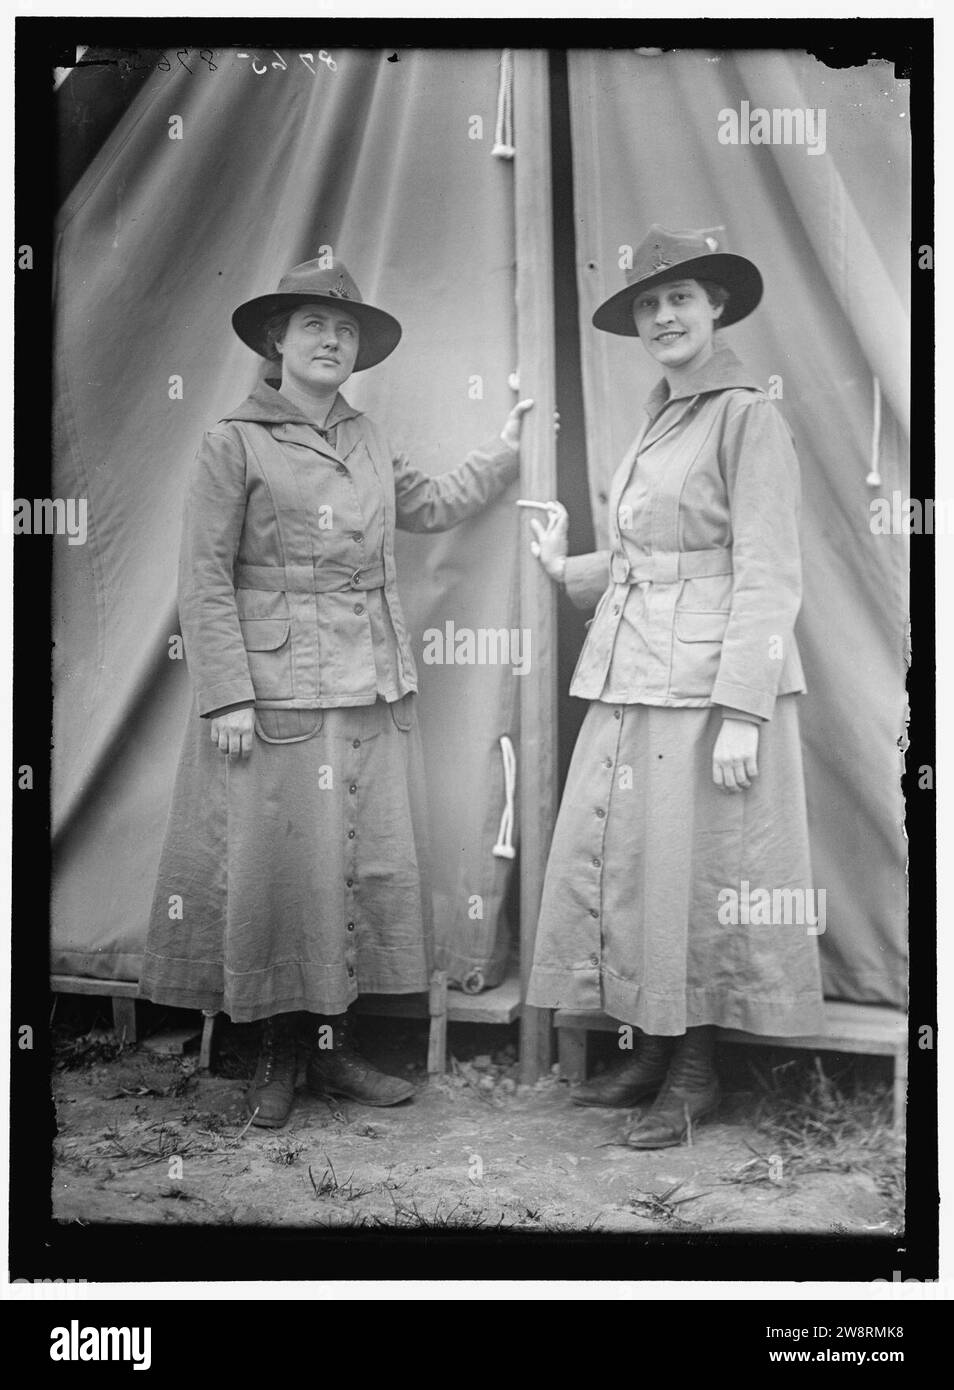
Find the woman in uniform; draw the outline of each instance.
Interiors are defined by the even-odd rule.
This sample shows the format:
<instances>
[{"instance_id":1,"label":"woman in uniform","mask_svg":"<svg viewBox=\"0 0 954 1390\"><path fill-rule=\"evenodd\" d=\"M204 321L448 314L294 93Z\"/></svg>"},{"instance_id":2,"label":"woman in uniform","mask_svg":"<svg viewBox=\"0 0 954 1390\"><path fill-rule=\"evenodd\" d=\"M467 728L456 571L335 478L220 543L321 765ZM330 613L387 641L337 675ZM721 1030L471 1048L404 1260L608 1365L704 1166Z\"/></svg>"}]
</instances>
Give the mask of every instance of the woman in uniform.
<instances>
[{"instance_id":1,"label":"woman in uniform","mask_svg":"<svg viewBox=\"0 0 954 1390\"><path fill-rule=\"evenodd\" d=\"M752 261L722 252L713 237L653 226L635 254L627 285L598 308L592 322L603 331L636 337L662 370L637 438L614 477L609 499L611 550L567 559L567 512L555 503L547 526L534 522L533 553L580 607L597 605L570 689L591 702L573 756L552 843L542 902L528 1002L539 1007L602 1010L638 1030L638 1045L615 1069L575 1090L578 1104L628 1107L656 1095L625 1135L630 1146L647 1149L676 1145L720 1100L712 1054L717 1026L766 1035L811 1035L824 1025L815 926L798 917L797 904L813 904L796 694L805 688L793 628L801 597L798 466L789 429L770 400L715 334L754 311L762 295L762 278ZM756 889L766 890L786 920L757 921L744 909Z\"/></svg>"},{"instance_id":2,"label":"woman in uniform","mask_svg":"<svg viewBox=\"0 0 954 1390\"><path fill-rule=\"evenodd\" d=\"M309 1088L373 1105L390 1105L411 1097L411 1084L373 1069L354 1048L348 1011L360 993L396 994L428 990L432 934L421 749L415 707L417 676L394 574L394 530L441 531L457 525L495 500L517 476L521 418L531 401L514 406L500 436L454 471L434 478L392 452L379 428L339 393L348 376L383 361L399 343L401 325L384 310L365 303L343 264L311 261L291 269L273 293L240 305L231 321L240 338L269 362L274 372L203 437L186 502L179 571L179 618L196 699L182 749L148 934L139 992L158 1003L227 1013L234 1022L263 1021L260 1058L247 1101L255 1125L282 1127L292 1108L299 1046L305 1047Z\"/></svg>"}]
</instances>

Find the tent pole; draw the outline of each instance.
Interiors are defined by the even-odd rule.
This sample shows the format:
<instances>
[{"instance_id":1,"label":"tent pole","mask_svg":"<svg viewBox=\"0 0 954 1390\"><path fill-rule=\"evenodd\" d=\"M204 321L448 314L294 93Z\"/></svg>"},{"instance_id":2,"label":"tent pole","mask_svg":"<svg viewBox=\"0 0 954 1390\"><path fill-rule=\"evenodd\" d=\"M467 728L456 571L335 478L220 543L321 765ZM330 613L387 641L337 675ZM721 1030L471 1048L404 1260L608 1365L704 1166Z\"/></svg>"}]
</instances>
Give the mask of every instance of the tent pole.
<instances>
[{"instance_id":1,"label":"tent pole","mask_svg":"<svg viewBox=\"0 0 954 1390\"><path fill-rule=\"evenodd\" d=\"M524 497L544 500L556 497L555 373L548 52L516 50L514 80L516 275L518 359L521 397L533 397L536 406L525 419L522 440L521 492ZM557 660L556 597L551 582L530 554L526 536L521 536L520 558L521 626L531 634L531 668L520 680L520 736L518 781L520 840L520 959L522 998L526 996L547 856L557 807ZM520 1026L520 1073L522 1082L531 1083L552 1064L551 1011L524 1006Z\"/></svg>"}]
</instances>

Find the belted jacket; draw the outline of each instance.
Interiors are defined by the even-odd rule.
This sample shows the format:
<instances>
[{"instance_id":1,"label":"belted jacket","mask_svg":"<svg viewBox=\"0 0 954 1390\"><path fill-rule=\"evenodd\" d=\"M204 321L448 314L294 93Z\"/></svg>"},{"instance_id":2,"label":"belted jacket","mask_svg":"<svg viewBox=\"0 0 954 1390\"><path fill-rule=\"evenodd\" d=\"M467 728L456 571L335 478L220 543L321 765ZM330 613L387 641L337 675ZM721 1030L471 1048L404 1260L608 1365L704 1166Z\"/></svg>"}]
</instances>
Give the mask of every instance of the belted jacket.
<instances>
[{"instance_id":1,"label":"belted jacket","mask_svg":"<svg viewBox=\"0 0 954 1390\"><path fill-rule=\"evenodd\" d=\"M417 674L396 583L394 552L395 527L417 532L446 531L482 509L518 477L520 455L499 438L487 448L473 451L459 468L435 477L412 466L405 455L393 453L375 423L338 396L322 432L273 386L263 381L244 402L206 433L198 452L185 505L179 564L179 618L200 716L253 699L258 708L295 709L373 704L379 695L395 700L417 689Z\"/></svg>"},{"instance_id":2,"label":"belted jacket","mask_svg":"<svg viewBox=\"0 0 954 1390\"><path fill-rule=\"evenodd\" d=\"M767 395L746 375L732 350L722 347L675 392L662 380L650 395L642 428L613 478L609 499L611 550L568 558L565 573L566 592L579 607L597 607L570 686L572 695L623 703L697 707L718 704L758 719L770 718L778 694L805 691L804 677L793 629L801 598L799 470L790 429Z\"/></svg>"}]
</instances>

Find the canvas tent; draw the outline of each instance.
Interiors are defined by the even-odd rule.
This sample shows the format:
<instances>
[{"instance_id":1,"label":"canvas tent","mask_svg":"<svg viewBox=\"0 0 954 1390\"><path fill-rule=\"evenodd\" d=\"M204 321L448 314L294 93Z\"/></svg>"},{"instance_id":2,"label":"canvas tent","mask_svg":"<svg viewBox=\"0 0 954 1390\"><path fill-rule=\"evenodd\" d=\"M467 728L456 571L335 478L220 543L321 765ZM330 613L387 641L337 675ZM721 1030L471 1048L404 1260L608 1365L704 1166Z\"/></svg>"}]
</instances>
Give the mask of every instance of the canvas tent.
<instances>
[{"instance_id":1,"label":"canvas tent","mask_svg":"<svg viewBox=\"0 0 954 1390\"><path fill-rule=\"evenodd\" d=\"M389 362L345 388L424 469L441 472L498 429L518 390L538 402L526 429L521 495L544 497L557 491L557 445L550 422L560 361L580 358L586 460L560 458L561 492L594 527L579 549L605 536L607 482L631 437L654 375L637 344L595 332L591 309L622 282L621 264L648 224L709 227L764 269L765 308L732 333L732 346L776 397L795 434L803 469L805 598L798 631L809 683L802 714L816 884L827 888L827 929L821 940L827 992L843 1000L904 1002L905 853L898 745L905 714L906 538L871 533L870 498L907 490L906 322L909 160L905 84L885 63L835 70L802 53L579 51L567 55L570 148L553 145L547 55L537 50L337 51L334 71L310 53L224 50L189 71L172 61L150 73L63 201L56 237L56 496L89 498L88 543L56 546L54 559L53 972L108 981L136 979L188 692L185 663L175 659L177 538L185 476L202 431L252 386L259 368L228 326L236 303L273 288L282 270L331 246L353 270L364 294L402 320L405 339ZM557 791L556 599L526 554L526 526L512 505L517 488L474 522L440 537L401 537L397 564L422 676L421 708L437 873L435 904L443 965L457 982L479 975L491 987L528 954ZM742 106L827 109L827 149L720 142L718 112ZM455 627L529 630L532 667L422 663L425 631ZM573 345L554 328L554 258L573 262L579 326ZM517 748L518 859L493 854L509 795L501 737ZM552 203L573 193L572 244L553 245ZM571 741L575 719L564 716L558 737Z\"/></svg>"}]
</instances>

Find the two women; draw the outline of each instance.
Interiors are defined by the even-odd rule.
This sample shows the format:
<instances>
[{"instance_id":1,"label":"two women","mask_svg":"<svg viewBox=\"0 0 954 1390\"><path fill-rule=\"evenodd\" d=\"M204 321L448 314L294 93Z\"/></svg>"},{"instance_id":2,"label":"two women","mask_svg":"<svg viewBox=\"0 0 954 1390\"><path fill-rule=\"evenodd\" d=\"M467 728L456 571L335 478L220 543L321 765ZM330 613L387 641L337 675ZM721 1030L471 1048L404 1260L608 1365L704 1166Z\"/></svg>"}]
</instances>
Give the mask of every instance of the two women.
<instances>
[{"instance_id":1,"label":"two women","mask_svg":"<svg viewBox=\"0 0 954 1390\"><path fill-rule=\"evenodd\" d=\"M245 303L232 318L241 339L272 362L276 374L204 437L189 495L180 565L180 618L197 701L179 767L140 990L161 1003L226 1011L236 1021L264 1020L262 1053L248 1102L257 1124L283 1125L292 1105L298 1042L307 1047L309 1087L379 1105L406 1099L412 1088L367 1066L351 1044L347 1013L358 993L421 992L428 984L430 920L413 660L394 580L393 529L444 530L480 510L516 477L522 403L511 412L500 439L452 473L433 479L392 455L378 429L338 393L348 376L386 358L401 336L395 319L362 301L346 269L310 262L289 272L275 294ZM597 328L638 338L663 371L637 438L615 477L610 498L611 550L567 559L566 513L559 507L534 543L541 563L580 606L597 606L570 691L591 702L574 754L552 844L529 994L531 1005L603 1010L641 1031L635 1056L574 1094L578 1104L630 1106L657 1097L626 1136L637 1149L674 1145L719 1102L712 1057L716 1026L774 1035L815 1033L823 1025L816 941L804 919L753 923L724 909L752 886L796 898L811 882L796 695L805 688L793 628L801 596L798 465L786 423L715 332L744 318L761 300L762 279L752 262L721 252L711 238L654 227L637 251L627 285L593 316Z\"/></svg>"},{"instance_id":2,"label":"two women","mask_svg":"<svg viewBox=\"0 0 954 1390\"><path fill-rule=\"evenodd\" d=\"M263 1021L262 1049L247 1104L257 1126L281 1127L292 1107L299 1048L305 1049L309 1088L373 1105L392 1105L412 1095L412 1085L371 1068L353 1046L349 1012L359 993L416 993L429 988L432 932L421 750L415 707L417 674L395 580L394 527L427 533L454 527L493 501L516 477L523 401L512 410L499 437L452 472L433 478L392 453L380 429L339 394L349 376L383 361L398 345L401 327L387 312L365 303L344 265L310 261L291 269L273 293L242 304L232 317L235 331L273 370L251 395L204 435L185 506L179 573L179 619L196 698L180 759L147 940L139 992L162 1004L224 1012L237 1022Z\"/></svg>"},{"instance_id":3,"label":"two women","mask_svg":"<svg viewBox=\"0 0 954 1390\"><path fill-rule=\"evenodd\" d=\"M634 1055L573 1094L578 1104L629 1107L656 1096L626 1134L635 1149L676 1145L720 1100L712 1053L717 1026L766 1035L812 1034L823 1028L820 976L813 927L795 909L811 880L796 695L805 688L793 627L801 599L798 466L788 428L773 404L715 333L745 318L762 298L762 278L752 262L720 251L713 237L653 226L635 254L627 285L595 311L593 325L604 331L636 337L662 370L637 437L614 478L609 499L611 550L567 558L567 513L555 504L547 528L534 521L534 554L579 607L596 607L570 690L591 703L576 745L551 846L528 999L532 1006L603 1010L642 1032ZM753 923L731 906L757 887L788 906L778 921Z\"/></svg>"}]
</instances>

